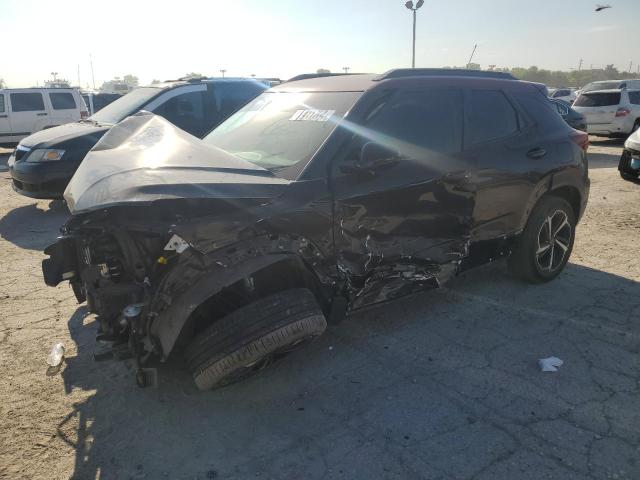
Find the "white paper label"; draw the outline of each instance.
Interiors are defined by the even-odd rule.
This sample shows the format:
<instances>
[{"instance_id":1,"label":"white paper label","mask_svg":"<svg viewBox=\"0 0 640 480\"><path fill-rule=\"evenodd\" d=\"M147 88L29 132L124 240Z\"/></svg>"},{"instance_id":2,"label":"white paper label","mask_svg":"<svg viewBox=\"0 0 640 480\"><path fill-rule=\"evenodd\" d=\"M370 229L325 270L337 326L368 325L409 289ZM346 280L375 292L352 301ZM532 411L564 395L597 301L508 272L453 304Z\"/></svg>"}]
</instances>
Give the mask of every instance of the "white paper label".
<instances>
[{"instance_id":1,"label":"white paper label","mask_svg":"<svg viewBox=\"0 0 640 480\"><path fill-rule=\"evenodd\" d=\"M298 110L288 119L291 121L307 121L324 122L328 121L331 116L335 113L335 110L327 110L309 109L304 110Z\"/></svg>"}]
</instances>

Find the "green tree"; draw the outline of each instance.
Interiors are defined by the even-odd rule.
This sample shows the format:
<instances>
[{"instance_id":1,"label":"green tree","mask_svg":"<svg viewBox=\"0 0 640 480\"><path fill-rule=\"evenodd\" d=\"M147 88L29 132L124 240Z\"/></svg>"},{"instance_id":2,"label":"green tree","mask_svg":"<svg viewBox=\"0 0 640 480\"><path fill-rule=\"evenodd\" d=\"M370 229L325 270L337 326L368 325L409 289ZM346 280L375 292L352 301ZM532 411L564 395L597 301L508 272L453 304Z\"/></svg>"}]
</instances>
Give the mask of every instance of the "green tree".
<instances>
[{"instance_id":1,"label":"green tree","mask_svg":"<svg viewBox=\"0 0 640 480\"><path fill-rule=\"evenodd\" d=\"M192 72L188 73L182 78L188 79L205 78L205 76L200 73Z\"/></svg>"},{"instance_id":2,"label":"green tree","mask_svg":"<svg viewBox=\"0 0 640 480\"><path fill-rule=\"evenodd\" d=\"M126 84L131 87L135 87L138 86L139 81L137 76L130 74L128 74L123 77L122 81Z\"/></svg>"},{"instance_id":3,"label":"green tree","mask_svg":"<svg viewBox=\"0 0 640 480\"><path fill-rule=\"evenodd\" d=\"M3 78L0 78L0 89L6 88L6 83Z\"/></svg>"}]
</instances>

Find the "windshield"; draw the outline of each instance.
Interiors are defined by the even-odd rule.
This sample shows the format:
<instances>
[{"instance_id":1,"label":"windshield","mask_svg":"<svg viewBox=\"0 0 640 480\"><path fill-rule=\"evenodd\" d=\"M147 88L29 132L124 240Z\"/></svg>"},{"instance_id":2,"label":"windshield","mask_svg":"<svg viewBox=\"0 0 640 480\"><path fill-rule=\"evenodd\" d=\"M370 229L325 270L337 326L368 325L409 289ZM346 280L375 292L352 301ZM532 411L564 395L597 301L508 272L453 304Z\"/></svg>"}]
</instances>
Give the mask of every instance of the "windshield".
<instances>
[{"instance_id":1,"label":"windshield","mask_svg":"<svg viewBox=\"0 0 640 480\"><path fill-rule=\"evenodd\" d=\"M308 161L359 97L362 92L321 92L317 93L291 92L265 92L232 116L204 138L204 142L222 149L242 159L267 169L282 168Z\"/></svg>"},{"instance_id":2,"label":"windshield","mask_svg":"<svg viewBox=\"0 0 640 480\"><path fill-rule=\"evenodd\" d=\"M585 86L582 91L586 92L598 90L607 90L621 88L621 82L617 81L611 81L607 82L593 82Z\"/></svg>"},{"instance_id":3,"label":"windshield","mask_svg":"<svg viewBox=\"0 0 640 480\"><path fill-rule=\"evenodd\" d=\"M135 113L140 109L140 107L153 97L161 92L161 88L149 87L142 87L134 90L111 103L90 117L89 119L99 123L114 124Z\"/></svg>"}]
</instances>

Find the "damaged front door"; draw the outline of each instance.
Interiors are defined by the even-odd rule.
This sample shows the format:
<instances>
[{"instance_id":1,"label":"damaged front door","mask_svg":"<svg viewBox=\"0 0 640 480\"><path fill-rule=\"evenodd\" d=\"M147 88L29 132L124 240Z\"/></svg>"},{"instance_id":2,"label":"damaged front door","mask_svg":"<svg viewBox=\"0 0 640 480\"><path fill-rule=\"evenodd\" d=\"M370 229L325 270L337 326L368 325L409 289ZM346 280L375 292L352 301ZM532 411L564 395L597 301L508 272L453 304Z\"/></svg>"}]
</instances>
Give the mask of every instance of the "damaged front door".
<instances>
[{"instance_id":1,"label":"damaged front door","mask_svg":"<svg viewBox=\"0 0 640 480\"><path fill-rule=\"evenodd\" d=\"M439 281L455 273L459 260L466 255L474 201L471 178L475 166L462 155L463 120L463 96L461 91L453 89L425 89L398 92L372 106L366 118L350 127L354 132L352 140L342 155L335 159L331 171L331 184L335 201L334 238L339 268L347 279L353 308L404 295L430 284L437 285Z\"/></svg>"}]
</instances>

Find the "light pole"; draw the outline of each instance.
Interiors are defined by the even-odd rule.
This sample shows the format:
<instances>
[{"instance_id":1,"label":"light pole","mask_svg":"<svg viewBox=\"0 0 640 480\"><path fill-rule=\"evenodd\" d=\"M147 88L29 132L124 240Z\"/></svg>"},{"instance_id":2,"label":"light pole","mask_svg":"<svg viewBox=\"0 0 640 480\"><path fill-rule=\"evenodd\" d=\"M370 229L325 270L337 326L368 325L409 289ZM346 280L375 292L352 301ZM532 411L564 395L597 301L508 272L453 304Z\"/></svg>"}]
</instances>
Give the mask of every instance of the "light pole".
<instances>
[{"instance_id":1,"label":"light pole","mask_svg":"<svg viewBox=\"0 0 640 480\"><path fill-rule=\"evenodd\" d=\"M227 70L225 69L221 69L220 71L222 75L222 78L226 77L225 76L225 74Z\"/></svg>"},{"instance_id":2,"label":"light pole","mask_svg":"<svg viewBox=\"0 0 640 480\"><path fill-rule=\"evenodd\" d=\"M348 75L348 71L350 70L350 67L342 67L342 68L346 75L347 73Z\"/></svg>"},{"instance_id":3,"label":"light pole","mask_svg":"<svg viewBox=\"0 0 640 480\"><path fill-rule=\"evenodd\" d=\"M413 0L410 0L405 3L406 8L412 11L413 15L413 31L412 64L412 68L415 68L415 54L416 32L416 13L419 8L424 4L424 0L418 0L414 8Z\"/></svg>"}]
</instances>

